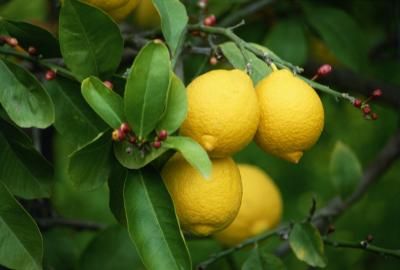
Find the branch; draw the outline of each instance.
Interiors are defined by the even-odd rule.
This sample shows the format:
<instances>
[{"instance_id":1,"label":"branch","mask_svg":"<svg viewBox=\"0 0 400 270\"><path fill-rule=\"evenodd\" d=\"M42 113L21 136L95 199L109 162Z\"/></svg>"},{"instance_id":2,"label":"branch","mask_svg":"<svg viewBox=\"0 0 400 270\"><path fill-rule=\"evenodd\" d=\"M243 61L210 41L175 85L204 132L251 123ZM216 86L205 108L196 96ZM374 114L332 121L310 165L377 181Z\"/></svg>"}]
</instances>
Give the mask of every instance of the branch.
<instances>
[{"instance_id":1,"label":"branch","mask_svg":"<svg viewBox=\"0 0 400 270\"><path fill-rule=\"evenodd\" d=\"M324 243L327 245L337 248L344 248L359 249L384 256L388 256L398 258L400 258L400 250L394 250L383 248L373 245L370 244L365 241L361 241L360 243L355 243L347 241L333 241L326 239L324 239Z\"/></svg>"},{"instance_id":2,"label":"branch","mask_svg":"<svg viewBox=\"0 0 400 270\"><path fill-rule=\"evenodd\" d=\"M228 16L223 19L219 24L219 25L224 26L229 26L233 24L238 22L249 15L250 15L260 10L266 6L274 2L274 0L259 0L261 1L256 1L251 3L246 6L242 7L238 10L234 12L233 12Z\"/></svg>"},{"instance_id":3,"label":"branch","mask_svg":"<svg viewBox=\"0 0 400 270\"><path fill-rule=\"evenodd\" d=\"M95 231L105 229L106 225L93 222L89 221L78 220L68 219L57 217L53 218L40 218L36 219L36 221L40 229L45 230L47 230L56 227L65 227L70 228L76 230L90 230Z\"/></svg>"}]
</instances>

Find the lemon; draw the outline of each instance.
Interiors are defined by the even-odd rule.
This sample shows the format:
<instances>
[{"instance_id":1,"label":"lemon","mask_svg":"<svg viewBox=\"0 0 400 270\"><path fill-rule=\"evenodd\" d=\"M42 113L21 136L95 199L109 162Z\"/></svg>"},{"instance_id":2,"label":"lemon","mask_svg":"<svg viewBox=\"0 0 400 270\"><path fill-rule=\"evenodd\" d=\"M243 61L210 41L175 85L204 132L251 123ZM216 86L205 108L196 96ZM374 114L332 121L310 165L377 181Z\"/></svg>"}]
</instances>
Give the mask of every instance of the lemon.
<instances>
[{"instance_id":1,"label":"lemon","mask_svg":"<svg viewBox=\"0 0 400 270\"><path fill-rule=\"evenodd\" d=\"M142 28L146 29L159 27L161 22L160 17L158 13L151 0L141 0L133 15L134 23L141 28Z\"/></svg>"},{"instance_id":2,"label":"lemon","mask_svg":"<svg viewBox=\"0 0 400 270\"><path fill-rule=\"evenodd\" d=\"M126 4L122 6L115 9L109 10L108 12L112 18L113 17L115 21L120 21L126 18L135 8L139 3L139 0L129 0Z\"/></svg>"},{"instance_id":3,"label":"lemon","mask_svg":"<svg viewBox=\"0 0 400 270\"><path fill-rule=\"evenodd\" d=\"M250 77L244 72L240 70L215 70L206 73L194 79L187 88L188 102L188 113L186 118L181 127L181 134L191 137L202 145L208 152L211 157L224 157L229 156L240 150L250 142L254 136L258 126L260 113L256 94Z\"/></svg>"},{"instance_id":4,"label":"lemon","mask_svg":"<svg viewBox=\"0 0 400 270\"><path fill-rule=\"evenodd\" d=\"M324 110L320 99L315 90L306 83L287 70L279 70L273 72L257 84L256 89L261 111L260 123L255 138L256 143L265 151L294 163L298 163L304 152L316 143L323 129L324 123Z\"/></svg>"},{"instance_id":5,"label":"lemon","mask_svg":"<svg viewBox=\"0 0 400 270\"><path fill-rule=\"evenodd\" d=\"M243 189L242 203L238 214L234 221L224 230L215 234L215 238L220 242L228 246L232 246L237 244L248 238L255 236L278 225L280 221L282 213L282 201L280 192L278 188L269 176L262 170L255 166L244 164L239 164L238 166L241 174Z\"/></svg>"},{"instance_id":6,"label":"lemon","mask_svg":"<svg viewBox=\"0 0 400 270\"><path fill-rule=\"evenodd\" d=\"M175 154L166 164L161 173L167 188L172 198L181 226L182 230L201 236L206 236L223 229L229 225L234 219L239 211L242 195L242 187L239 169L233 160L229 158L216 159L212 160L212 173L210 179L205 179L183 158L181 154Z\"/></svg>"},{"instance_id":7,"label":"lemon","mask_svg":"<svg viewBox=\"0 0 400 270\"><path fill-rule=\"evenodd\" d=\"M86 2L93 5L106 11L118 8L123 6L129 2L129 0L85 0L85 2Z\"/></svg>"}]
</instances>

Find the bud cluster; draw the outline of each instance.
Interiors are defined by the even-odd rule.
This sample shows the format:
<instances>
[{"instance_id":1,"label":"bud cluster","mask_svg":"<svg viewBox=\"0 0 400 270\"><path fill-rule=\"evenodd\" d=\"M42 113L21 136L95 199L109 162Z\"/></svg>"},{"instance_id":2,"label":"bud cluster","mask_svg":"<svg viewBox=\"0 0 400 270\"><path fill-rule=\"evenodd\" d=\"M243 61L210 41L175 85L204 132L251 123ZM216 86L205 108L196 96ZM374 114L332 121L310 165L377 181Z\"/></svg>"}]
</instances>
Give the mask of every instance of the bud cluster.
<instances>
[{"instance_id":1,"label":"bud cluster","mask_svg":"<svg viewBox=\"0 0 400 270\"><path fill-rule=\"evenodd\" d=\"M379 118L378 117L377 113L373 112L369 103L368 102L374 99L378 98L382 96L382 90L380 89L375 89L371 94L366 100L362 101L359 99L355 99L353 102L354 107L359 108L362 112L365 119L372 120L376 120Z\"/></svg>"}]
</instances>

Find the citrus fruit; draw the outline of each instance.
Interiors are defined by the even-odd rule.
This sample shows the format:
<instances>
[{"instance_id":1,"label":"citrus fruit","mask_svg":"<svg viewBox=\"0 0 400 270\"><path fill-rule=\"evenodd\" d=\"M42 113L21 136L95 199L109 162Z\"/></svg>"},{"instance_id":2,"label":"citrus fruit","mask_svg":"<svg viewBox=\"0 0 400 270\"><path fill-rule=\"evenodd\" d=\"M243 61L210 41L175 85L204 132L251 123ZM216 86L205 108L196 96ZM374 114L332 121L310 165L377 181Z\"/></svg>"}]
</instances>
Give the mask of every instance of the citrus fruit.
<instances>
[{"instance_id":1,"label":"citrus fruit","mask_svg":"<svg viewBox=\"0 0 400 270\"><path fill-rule=\"evenodd\" d=\"M141 0L133 15L134 23L141 28L146 29L159 27L160 25L160 17L158 13L151 0Z\"/></svg>"},{"instance_id":2,"label":"citrus fruit","mask_svg":"<svg viewBox=\"0 0 400 270\"><path fill-rule=\"evenodd\" d=\"M112 18L113 17L116 21L120 21L126 18L135 8L139 3L140 0L129 0L126 4L118 8L109 10L108 12Z\"/></svg>"},{"instance_id":3,"label":"citrus fruit","mask_svg":"<svg viewBox=\"0 0 400 270\"><path fill-rule=\"evenodd\" d=\"M254 136L258 126L260 113L256 94L251 79L244 71L237 70L214 70L206 73L194 79L187 88L188 102L188 114L180 129L181 134L191 137L202 145L207 151L211 157L224 157L229 156L240 150L250 142Z\"/></svg>"},{"instance_id":4,"label":"citrus fruit","mask_svg":"<svg viewBox=\"0 0 400 270\"><path fill-rule=\"evenodd\" d=\"M181 228L185 231L201 236L206 236L223 229L233 221L237 214L241 203L242 193L242 185L239 170L234 161L230 158L212 159L212 173L209 179L203 178L198 171L194 168L183 158L181 154L175 154L166 164L161 173L167 188L172 198L180 222Z\"/></svg>"},{"instance_id":5,"label":"citrus fruit","mask_svg":"<svg viewBox=\"0 0 400 270\"><path fill-rule=\"evenodd\" d=\"M127 2L128 4L129 0L85 0L85 2L86 2L104 10L108 11L109 10L118 8L124 6Z\"/></svg>"},{"instance_id":6,"label":"citrus fruit","mask_svg":"<svg viewBox=\"0 0 400 270\"><path fill-rule=\"evenodd\" d=\"M239 164L238 166L241 174L243 190L242 203L238 214L233 222L225 229L215 234L215 238L220 242L226 245L231 246L235 245L246 239L257 235L278 225L280 221L282 212L282 201L280 192L278 188L269 176L259 168L255 166L244 164Z\"/></svg>"},{"instance_id":7,"label":"citrus fruit","mask_svg":"<svg viewBox=\"0 0 400 270\"><path fill-rule=\"evenodd\" d=\"M259 125L255 138L256 143L265 151L272 154L294 163L298 163L304 152L316 143L323 129L324 123L324 110L320 99L315 90L302 80L288 70L279 70L273 72L257 84L256 90L260 106L261 114Z\"/></svg>"}]
</instances>

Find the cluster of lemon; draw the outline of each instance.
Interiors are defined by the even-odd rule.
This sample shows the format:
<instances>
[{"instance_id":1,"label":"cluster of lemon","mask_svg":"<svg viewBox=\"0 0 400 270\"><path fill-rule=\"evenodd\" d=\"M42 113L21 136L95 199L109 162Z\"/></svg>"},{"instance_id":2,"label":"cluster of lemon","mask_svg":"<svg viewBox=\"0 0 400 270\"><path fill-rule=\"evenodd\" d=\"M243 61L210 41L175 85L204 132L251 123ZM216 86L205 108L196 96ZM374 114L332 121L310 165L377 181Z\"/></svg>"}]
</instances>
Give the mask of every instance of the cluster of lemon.
<instances>
[{"instance_id":1,"label":"cluster of lemon","mask_svg":"<svg viewBox=\"0 0 400 270\"><path fill-rule=\"evenodd\" d=\"M260 169L250 165L236 164L230 156L244 148L253 138L259 146L267 152L292 162L297 163L305 150L311 147L317 140L322 132L324 120L324 111L319 97L311 87L288 70L276 70L259 82L255 89L249 76L241 70L213 70L194 79L187 88L188 100L188 115L181 127L180 133L194 139L207 150L213 165L210 179L205 179L193 168L185 160L180 154L175 154L165 165L162 172L163 179L172 197L182 229L200 236L214 234L217 239L227 245L233 245L279 224L282 212L282 203L279 190L272 180Z\"/></svg>"}]
</instances>

